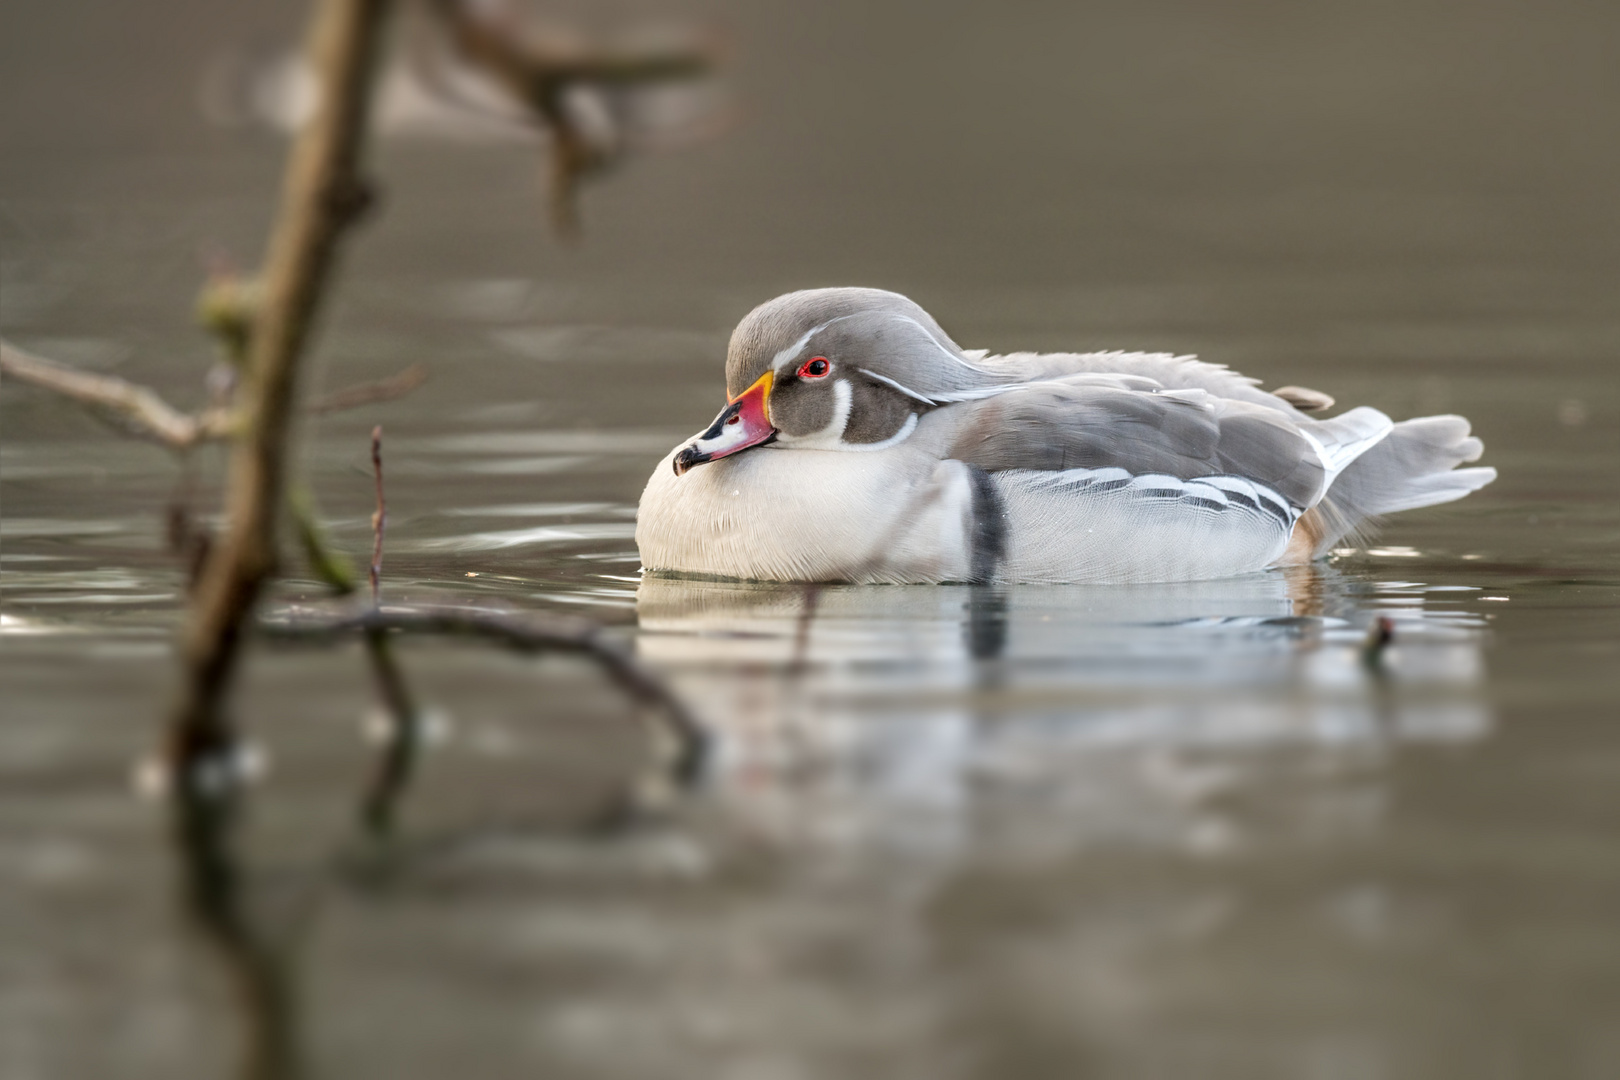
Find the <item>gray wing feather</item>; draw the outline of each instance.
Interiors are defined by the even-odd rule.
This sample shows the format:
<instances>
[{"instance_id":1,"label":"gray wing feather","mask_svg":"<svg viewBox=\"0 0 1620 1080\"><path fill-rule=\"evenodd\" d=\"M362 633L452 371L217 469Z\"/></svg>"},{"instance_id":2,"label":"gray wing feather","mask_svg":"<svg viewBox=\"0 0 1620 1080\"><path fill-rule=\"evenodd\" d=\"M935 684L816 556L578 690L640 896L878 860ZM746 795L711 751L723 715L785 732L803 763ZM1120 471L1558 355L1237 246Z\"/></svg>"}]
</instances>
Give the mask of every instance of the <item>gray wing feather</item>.
<instances>
[{"instance_id":1,"label":"gray wing feather","mask_svg":"<svg viewBox=\"0 0 1620 1080\"><path fill-rule=\"evenodd\" d=\"M1275 490L1296 507L1310 507L1321 495L1328 479L1321 458L1287 411L1216 396L1198 388L1175 390L1133 390L1082 380L1059 380L1010 390L988 399L956 406L972 412L959 431L950 455L992 473L1009 470L1058 471L1075 468L1121 468L1136 476L1157 472L1185 480L1224 475L1242 477Z\"/></svg>"},{"instance_id":2,"label":"gray wing feather","mask_svg":"<svg viewBox=\"0 0 1620 1080\"><path fill-rule=\"evenodd\" d=\"M977 350L965 354L976 366L1001 375L1004 381L1012 383L1056 379L1083 373L1111 374L1151 379L1164 389L1199 389L1221 398L1263 406L1297 418L1300 414L1290 402L1258 387L1259 380L1235 372L1223 365L1202 361L1193 356L1162 353L1109 351L1082 353L1016 353L993 355Z\"/></svg>"}]
</instances>

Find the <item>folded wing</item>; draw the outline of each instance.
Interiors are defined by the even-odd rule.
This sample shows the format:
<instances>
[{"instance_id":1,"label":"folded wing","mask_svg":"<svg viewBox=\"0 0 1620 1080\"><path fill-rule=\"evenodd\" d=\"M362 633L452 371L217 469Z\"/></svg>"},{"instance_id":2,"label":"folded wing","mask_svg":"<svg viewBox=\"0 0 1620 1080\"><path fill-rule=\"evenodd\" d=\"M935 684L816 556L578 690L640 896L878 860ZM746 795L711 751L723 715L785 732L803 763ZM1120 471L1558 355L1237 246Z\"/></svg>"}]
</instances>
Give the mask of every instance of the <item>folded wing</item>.
<instances>
[{"instance_id":1,"label":"folded wing","mask_svg":"<svg viewBox=\"0 0 1620 1080\"><path fill-rule=\"evenodd\" d=\"M1133 476L1157 474L1188 480L1220 476L1238 477L1273 490L1298 509L1315 506L1340 472L1389 433L1391 421L1376 409L1360 408L1328 421L1312 421L1292 410L1222 397L1199 388L1166 388L1138 375L1112 381L1091 374L1027 384L963 406L972 410L958 433L950 455L992 473L1013 470L1052 471L1117 468Z\"/></svg>"}]
</instances>

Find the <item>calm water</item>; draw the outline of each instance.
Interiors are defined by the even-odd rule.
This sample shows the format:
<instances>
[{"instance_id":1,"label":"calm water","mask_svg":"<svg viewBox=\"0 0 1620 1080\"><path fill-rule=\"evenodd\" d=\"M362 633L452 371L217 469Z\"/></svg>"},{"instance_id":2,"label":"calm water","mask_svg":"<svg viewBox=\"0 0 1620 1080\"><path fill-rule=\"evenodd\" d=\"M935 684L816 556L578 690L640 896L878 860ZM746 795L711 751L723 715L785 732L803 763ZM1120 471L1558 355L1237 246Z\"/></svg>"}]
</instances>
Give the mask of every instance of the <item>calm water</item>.
<instances>
[{"instance_id":1,"label":"calm water","mask_svg":"<svg viewBox=\"0 0 1620 1080\"><path fill-rule=\"evenodd\" d=\"M1614 16L1495 8L1464 24L1422 7L1308 23L1260 7L1022 16L710 7L734 28L739 126L719 142L636 162L587 197L585 246L559 248L541 226L532 154L516 147L389 143L378 161L388 205L352 251L315 366L327 389L426 361L432 380L409 399L312 424L305 463L337 540L358 553L370 542L366 432L384 424L391 514L384 587L391 600L466 600L601 618L672 679L721 737L709 783L664 818L605 835L591 827L638 773L644 749L624 705L585 667L428 642L405 650L412 680L441 717L404 825L423 851L380 880L333 874L368 761L369 686L359 652L255 651L239 701L262 766L243 841L257 908L291 958L307 1055L321 1077L819 1077L1610 1078L1620 1069L1620 242ZM1379 537L1316 568L1197 585L1117 588L802 588L639 579L633 508L651 464L714 413L728 329L753 304L791 286L876 284L909 291L969 348L1174 348L1391 412L1467 414L1502 479L1464 503L1398 516ZM0 1073L9 1079L227 1075L238 1028L225 983L180 916L162 810L136 782L167 698L181 578L163 546L162 508L183 481L166 453L120 440L73 408L8 384L0 396ZM209 128L194 105L196 81L222 46L293 31L285 11L171 2L172 25L108 11L87 27L43 4L15 6L0 42L0 330L23 346L198 400L210 351L186 318L207 252L253 260L272 205L281 148L271 137ZM1395 620L1395 645L1371 668L1359 646L1378 615ZM209 506L216 460L196 461L197 500ZM295 561L282 599L319 595ZM86 73L139 91L105 96Z\"/></svg>"}]
</instances>

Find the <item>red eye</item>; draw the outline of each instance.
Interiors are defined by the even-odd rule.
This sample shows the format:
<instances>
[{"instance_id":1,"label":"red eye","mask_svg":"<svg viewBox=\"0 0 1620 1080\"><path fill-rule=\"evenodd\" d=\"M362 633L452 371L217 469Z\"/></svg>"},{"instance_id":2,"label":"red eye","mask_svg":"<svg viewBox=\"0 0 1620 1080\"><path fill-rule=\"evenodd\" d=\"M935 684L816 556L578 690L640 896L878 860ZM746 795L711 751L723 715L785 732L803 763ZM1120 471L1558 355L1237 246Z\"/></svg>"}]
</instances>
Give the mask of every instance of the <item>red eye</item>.
<instances>
[{"instance_id":1,"label":"red eye","mask_svg":"<svg viewBox=\"0 0 1620 1080\"><path fill-rule=\"evenodd\" d=\"M797 373L800 378L820 378L826 376L830 369L830 364L826 358L817 356L810 359L801 366Z\"/></svg>"}]
</instances>

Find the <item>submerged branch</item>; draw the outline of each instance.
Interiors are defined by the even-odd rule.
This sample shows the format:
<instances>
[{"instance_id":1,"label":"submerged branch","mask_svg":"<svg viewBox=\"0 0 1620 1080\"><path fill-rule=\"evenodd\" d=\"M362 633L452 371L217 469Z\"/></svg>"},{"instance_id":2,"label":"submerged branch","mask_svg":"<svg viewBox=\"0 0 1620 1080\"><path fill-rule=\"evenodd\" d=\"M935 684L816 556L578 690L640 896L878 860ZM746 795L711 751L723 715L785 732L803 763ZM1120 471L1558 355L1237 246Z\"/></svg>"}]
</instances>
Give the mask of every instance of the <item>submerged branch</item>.
<instances>
[{"instance_id":1,"label":"submerged branch","mask_svg":"<svg viewBox=\"0 0 1620 1080\"><path fill-rule=\"evenodd\" d=\"M392 648L391 637L385 630L366 630L364 636L375 683L389 722L384 735L383 746L371 776L362 793L359 812L361 826L374 838L384 840L393 834L399 807L414 775L422 741L423 713L411 692Z\"/></svg>"},{"instance_id":2,"label":"submerged branch","mask_svg":"<svg viewBox=\"0 0 1620 1080\"><path fill-rule=\"evenodd\" d=\"M662 729L672 743L670 770L681 784L691 784L700 777L709 740L702 726L662 679L592 623L555 616L503 613L456 606L379 607L333 615L300 615L259 622L260 631L270 638L296 642L325 642L353 634L404 633L476 637L496 641L518 651L528 653L559 652L585 656L597 663L621 689L640 704L652 707L663 719Z\"/></svg>"},{"instance_id":3,"label":"submerged branch","mask_svg":"<svg viewBox=\"0 0 1620 1080\"><path fill-rule=\"evenodd\" d=\"M387 838L393 831L399 805L413 775L421 739L422 712L411 691L385 631L369 631L364 634L368 660L388 724L378 762L361 795L359 816L363 828L375 838ZM349 596L359 590L356 575L348 560L329 545L318 523L318 516L308 489L299 484L289 492L289 509L306 558L314 574L338 596ZM380 533L375 546L380 549Z\"/></svg>"},{"instance_id":4,"label":"submerged branch","mask_svg":"<svg viewBox=\"0 0 1620 1080\"><path fill-rule=\"evenodd\" d=\"M241 807L232 782L220 771L216 790L194 782L180 785L175 794L179 811L175 821L176 844L183 858L183 901L196 931L217 952L244 1025L244 1040L237 1075L243 1080L295 1080L304 1075L297 992L288 948L271 934L251 903L250 886L236 851L235 828Z\"/></svg>"}]
</instances>

